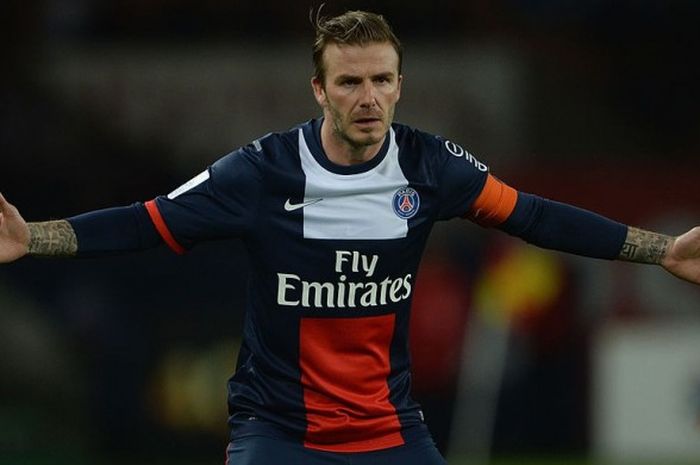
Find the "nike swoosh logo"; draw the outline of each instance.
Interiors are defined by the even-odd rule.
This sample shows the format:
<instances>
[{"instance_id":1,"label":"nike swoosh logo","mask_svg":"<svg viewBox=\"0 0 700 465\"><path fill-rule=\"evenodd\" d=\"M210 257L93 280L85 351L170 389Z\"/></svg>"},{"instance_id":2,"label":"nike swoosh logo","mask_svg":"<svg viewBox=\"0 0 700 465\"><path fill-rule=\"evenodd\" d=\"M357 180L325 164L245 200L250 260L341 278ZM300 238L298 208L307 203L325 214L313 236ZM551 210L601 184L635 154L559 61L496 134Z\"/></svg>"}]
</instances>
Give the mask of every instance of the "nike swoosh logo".
<instances>
[{"instance_id":1,"label":"nike swoosh logo","mask_svg":"<svg viewBox=\"0 0 700 465\"><path fill-rule=\"evenodd\" d=\"M296 204L292 204L290 200L291 199L287 199L284 205L284 209L289 212L297 210L305 207L319 202L323 200L322 198L316 198L318 199L313 199L308 201Z\"/></svg>"}]
</instances>

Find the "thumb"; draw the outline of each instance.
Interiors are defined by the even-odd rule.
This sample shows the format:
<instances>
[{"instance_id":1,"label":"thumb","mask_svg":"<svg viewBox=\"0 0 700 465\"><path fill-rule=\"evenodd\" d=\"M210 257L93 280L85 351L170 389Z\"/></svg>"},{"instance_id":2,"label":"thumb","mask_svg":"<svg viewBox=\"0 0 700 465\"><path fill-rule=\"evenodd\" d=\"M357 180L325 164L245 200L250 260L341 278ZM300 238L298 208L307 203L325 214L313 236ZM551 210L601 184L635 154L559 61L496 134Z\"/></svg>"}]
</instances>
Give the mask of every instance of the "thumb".
<instances>
[{"instance_id":1,"label":"thumb","mask_svg":"<svg viewBox=\"0 0 700 465\"><path fill-rule=\"evenodd\" d=\"M11 213L14 207L11 203L6 200L4 196L0 192L0 213L4 213L6 214Z\"/></svg>"},{"instance_id":2,"label":"thumb","mask_svg":"<svg viewBox=\"0 0 700 465\"><path fill-rule=\"evenodd\" d=\"M16 214L16 208L6 200L0 192L0 222L2 221L3 217L7 216L12 217Z\"/></svg>"}]
</instances>

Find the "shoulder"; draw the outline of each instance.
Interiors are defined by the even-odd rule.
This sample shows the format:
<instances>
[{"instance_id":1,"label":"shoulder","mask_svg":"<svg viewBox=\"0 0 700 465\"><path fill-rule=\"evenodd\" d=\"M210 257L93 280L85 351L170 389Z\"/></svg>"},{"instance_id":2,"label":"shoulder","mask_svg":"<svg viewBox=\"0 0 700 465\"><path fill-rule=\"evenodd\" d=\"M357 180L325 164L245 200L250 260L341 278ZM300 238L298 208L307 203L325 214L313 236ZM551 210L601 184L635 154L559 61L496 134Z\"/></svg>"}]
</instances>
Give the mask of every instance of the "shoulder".
<instances>
[{"instance_id":1,"label":"shoulder","mask_svg":"<svg viewBox=\"0 0 700 465\"><path fill-rule=\"evenodd\" d=\"M405 149L414 152L418 152L422 155L428 155L436 157L455 156L455 152L463 151L460 147L441 135L434 134L400 123L395 123L391 125L395 133L396 141L400 149Z\"/></svg>"},{"instance_id":2,"label":"shoulder","mask_svg":"<svg viewBox=\"0 0 700 465\"><path fill-rule=\"evenodd\" d=\"M403 156L412 156L420 158L424 162L440 165L455 161L455 159L466 161L479 171L487 171L488 169L486 165L480 161L460 144L440 135L429 133L401 123L395 123L391 126L394 130L397 144Z\"/></svg>"},{"instance_id":3,"label":"shoulder","mask_svg":"<svg viewBox=\"0 0 700 465\"><path fill-rule=\"evenodd\" d=\"M399 148L418 149L424 150L430 152L435 152L439 149L440 143L440 137L420 130L416 128L400 123L393 123L392 128L395 134L397 144Z\"/></svg>"},{"instance_id":4,"label":"shoulder","mask_svg":"<svg viewBox=\"0 0 700 465\"><path fill-rule=\"evenodd\" d=\"M281 132L270 132L229 153L218 160L210 168L222 175L232 175L243 170L259 176L271 166L284 164L298 158L298 133L305 123Z\"/></svg>"},{"instance_id":5,"label":"shoulder","mask_svg":"<svg viewBox=\"0 0 700 465\"><path fill-rule=\"evenodd\" d=\"M253 141L244 148L254 152L263 160L268 160L277 156L286 156L289 152L294 153L298 153L299 135L300 131L311 124L311 122L306 122L292 127L287 130L278 132L271 132Z\"/></svg>"}]
</instances>

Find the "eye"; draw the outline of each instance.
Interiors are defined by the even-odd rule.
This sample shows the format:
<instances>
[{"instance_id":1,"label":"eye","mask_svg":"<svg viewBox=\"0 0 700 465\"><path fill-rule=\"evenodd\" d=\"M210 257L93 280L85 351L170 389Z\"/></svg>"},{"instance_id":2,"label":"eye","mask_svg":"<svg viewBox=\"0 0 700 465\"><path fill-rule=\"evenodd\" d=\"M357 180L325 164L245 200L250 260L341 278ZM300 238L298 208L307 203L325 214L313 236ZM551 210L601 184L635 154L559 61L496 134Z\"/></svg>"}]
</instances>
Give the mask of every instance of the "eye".
<instances>
[{"instance_id":1,"label":"eye","mask_svg":"<svg viewBox=\"0 0 700 465\"><path fill-rule=\"evenodd\" d=\"M348 78L346 79L342 79L339 84L343 87L352 87L356 86L360 82L358 79Z\"/></svg>"}]
</instances>

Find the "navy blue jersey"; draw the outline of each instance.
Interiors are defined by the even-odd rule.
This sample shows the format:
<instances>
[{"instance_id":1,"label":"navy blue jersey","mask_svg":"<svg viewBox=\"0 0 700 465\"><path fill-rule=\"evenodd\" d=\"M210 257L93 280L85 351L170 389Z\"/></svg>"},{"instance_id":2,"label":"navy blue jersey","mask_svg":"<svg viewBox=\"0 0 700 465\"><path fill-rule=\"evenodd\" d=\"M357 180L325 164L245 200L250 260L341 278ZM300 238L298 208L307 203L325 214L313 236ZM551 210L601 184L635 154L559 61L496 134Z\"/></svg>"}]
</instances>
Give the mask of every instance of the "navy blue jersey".
<instances>
[{"instance_id":1,"label":"navy blue jersey","mask_svg":"<svg viewBox=\"0 0 700 465\"><path fill-rule=\"evenodd\" d=\"M434 221L467 215L490 178L487 167L455 143L399 124L393 124L378 155L364 164L340 167L329 161L320 144L320 120L313 120L284 133L272 133L226 156L174 192L145 203L150 215L167 244L180 253L202 241L236 237L243 239L252 263L242 346L235 375L229 380L229 405L233 435L264 434L296 438L307 447L331 451L370 451L403 444L412 431L420 431L422 420L418 405L411 400L408 340L409 311L419 260Z\"/></svg>"}]
</instances>

